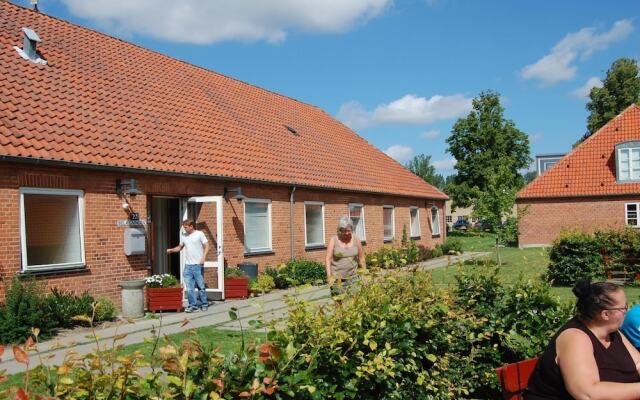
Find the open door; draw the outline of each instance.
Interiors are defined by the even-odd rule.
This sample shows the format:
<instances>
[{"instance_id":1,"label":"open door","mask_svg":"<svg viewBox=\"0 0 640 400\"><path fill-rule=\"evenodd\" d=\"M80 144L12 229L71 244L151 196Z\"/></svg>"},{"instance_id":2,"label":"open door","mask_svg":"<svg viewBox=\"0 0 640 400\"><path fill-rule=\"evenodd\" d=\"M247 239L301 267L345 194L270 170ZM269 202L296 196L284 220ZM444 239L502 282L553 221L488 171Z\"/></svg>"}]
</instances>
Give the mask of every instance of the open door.
<instances>
[{"instance_id":1,"label":"open door","mask_svg":"<svg viewBox=\"0 0 640 400\"><path fill-rule=\"evenodd\" d=\"M205 260L204 267L204 278L206 285L207 296L211 300L224 300L224 265L223 242L223 209L222 211L223 200L223 196L201 196L185 199L183 205L183 220L190 218L194 220L196 229L202 231L209 242L210 248ZM184 268L184 260L181 256L181 273Z\"/></svg>"}]
</instances>

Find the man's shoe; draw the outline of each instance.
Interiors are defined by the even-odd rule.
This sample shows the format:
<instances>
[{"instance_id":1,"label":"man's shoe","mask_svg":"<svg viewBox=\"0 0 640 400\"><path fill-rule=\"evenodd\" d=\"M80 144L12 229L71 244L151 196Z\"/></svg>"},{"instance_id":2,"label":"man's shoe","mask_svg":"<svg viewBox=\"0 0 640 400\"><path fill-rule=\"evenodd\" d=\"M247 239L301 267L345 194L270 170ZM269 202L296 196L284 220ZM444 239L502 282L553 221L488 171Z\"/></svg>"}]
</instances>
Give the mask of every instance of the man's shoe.
<instances>
[{"instance_id":1,"label":"man's shoe","mask_svg":"<svg viewBox=\"0 0 640 400\"><path fill-rule=\"evenodd\" d=\"M195 307L188 306L185 310L186 313L191 313L200 311L199 310L199 308Z\"/></svg>"},{"instance_id":2,"label":"man's shoe","mask_svg":"<svg viewBox=\"0 0 640 400\"><path fill-rule=\"evenodd\" d=\"M201 311L204 312L208 311L208 306L203 306L205 307L201 307Z\"/></svg>"}]
</instances>

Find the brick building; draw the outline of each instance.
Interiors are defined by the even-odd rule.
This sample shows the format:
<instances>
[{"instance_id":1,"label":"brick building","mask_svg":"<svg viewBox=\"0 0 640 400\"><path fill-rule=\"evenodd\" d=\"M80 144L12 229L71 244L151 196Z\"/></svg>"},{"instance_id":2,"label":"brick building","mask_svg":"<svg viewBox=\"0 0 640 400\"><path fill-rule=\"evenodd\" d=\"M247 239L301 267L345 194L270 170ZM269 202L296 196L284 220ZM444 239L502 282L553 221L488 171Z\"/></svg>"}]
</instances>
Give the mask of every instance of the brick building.
<instances>
[{"instance_id":1,"label":"brick building","mask_svg":"<svg viewBox=\"0 0 640 400\"><path fill-rule=\"evenodd\" d=\"M214 244L205 265L205 277L214 296L224 266L247 261L257 263L261 269L298 256L321 261L340 215L350 215L368 252L388 243L399 243L403 229L417 242L430 247L443 242L445 233L443 211L446 196L414 175L319 108L168 57L137 46L6 2L0 4L0 296L14 274L34 274L49 285L119 300L119 282L164 272L181 276L181 255L166 255L165 249L178 244L180 221L191 216Z\"/></svg>"},{"instance_id":2,"label":"brick building","mask_svg":"<svg viewBox=\"0 0 640 400\"><path fill-rule=\"evenodd\" d=\"M517 198L518 211L522 216L519 227L520 232L519 243L524 247L548 245L554 240L563 228L576 228L588 231L629 226L640 227L638 216L640 209L640 106L632 105L625 110L565 156L519 192Z\"/></svg>"}]
</instances>

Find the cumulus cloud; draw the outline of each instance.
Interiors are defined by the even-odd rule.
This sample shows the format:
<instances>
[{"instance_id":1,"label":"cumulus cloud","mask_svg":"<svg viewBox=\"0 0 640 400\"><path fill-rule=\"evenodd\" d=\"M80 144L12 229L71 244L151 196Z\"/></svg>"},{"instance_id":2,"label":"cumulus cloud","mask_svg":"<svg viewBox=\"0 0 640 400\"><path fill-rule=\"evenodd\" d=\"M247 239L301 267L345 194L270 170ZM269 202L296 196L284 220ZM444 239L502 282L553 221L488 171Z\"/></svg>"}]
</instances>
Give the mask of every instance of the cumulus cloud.
<instances>
[{"instance_id":1,"label":"cumulus cloud","mask_svg":"<svg viewBox=\"0 0 640 400\"><path fill-rule=\"evenodd\" d=\"M413 94L409 94L387 104L378 105L373 111L366 111L359 102L353 101L340 106L337 118L353 129L361 129L380 124L413 125L423 125L432 123L436 121L457 117L471 110L473 100L460 94L448 96L435 95L430 98L420 97Z\"/></svg>"},{"instance_id":2,"label":"cumulus cloud","mask_svg":"<svg viewBox=\"0 0 640 400\"><path fill-rule=\"evenodd\" d=\"M574 63L577 59L584 60L590 57L594 52L604 50L612 43L625 39L635 29L630 19L616 21L608 32L599 33L593 28L584 28L576 32L570 33L554 46L550 53L544 56L533 64L525 66L521 72L522 78L527 80L532 79L537 79L547 86L552 85L560 81L573 79L578 69Z\"/></svg>"},{"instance_id":3,"label":"cumulus cloud","mask_svg":"<svg viewBox=\"0 0 640 400\"><path fill-rule=\"evenodd\" d=\"M392 4L392 0L319 0L235 0L231 1L219 0L134 0L61 0L73 15L91 20L108 29L123 34L140 34L164 40L183 43L206 44L227 40L280 42L286 38L287 31L296 29L310 32L333 33L346 31L358 23L366 21L379 15Z\"/></svg>"},{"instance_id":4,"label":"cumulus cloud","mask_svg":"<svg viewBox=\"0 0 640 400\"><path fill-rule=\"evenodd\" d=\"M603 86L603 82L599 78L595 77L590 77L584 85L580 87L575 89L572 93L574 96L579 98L584 99L588 98L593 87L597 87L599 88Z\"/></svg>"},{"instance_id":5,"label":"cumulus cloud","mask_svg":"<svg viewBox=\"0 0 640 400\"><path fill-rule=\"evenodd\" d=\"M441 170L446 170L453 169L457 162L455 158L449 158L451 159L437 160L433 161L432 164L436 169Z\"/></svg>"},{"instance_id":6,"label":"cumulus cloud","mask_svg":"<svg viewBox=\"0 0 640 400\"><path fill-rule=\"evenodd\" d=\"M440 132L437 130L430 130L421 134L420 137L426 139L431 140L435 139L439 136Z\"/></svg>"},{"instance_id":7,"label":"cumulus cloud","mask_svg":"<svg viewBox=\"0 0 640 400\"><path fill-rule=\"evenodd\" d=\"M544 134L541 132L536 132L538 133L533 133L529 135L529 139L530 143L534 143L540 140L544 137Z\"/></svg>"},{"instance_id":8,"label":"cumulus cloud","mask_svg":"<svg viewBox=\"0 0 640 400\"><path fill-rule=\"evenodd\" d=\"M413 149L411 147L400 145L393 145L384 151L388 155L400 163L403 163L410 160L414 153Z\"/></svg>"}]
</instances>

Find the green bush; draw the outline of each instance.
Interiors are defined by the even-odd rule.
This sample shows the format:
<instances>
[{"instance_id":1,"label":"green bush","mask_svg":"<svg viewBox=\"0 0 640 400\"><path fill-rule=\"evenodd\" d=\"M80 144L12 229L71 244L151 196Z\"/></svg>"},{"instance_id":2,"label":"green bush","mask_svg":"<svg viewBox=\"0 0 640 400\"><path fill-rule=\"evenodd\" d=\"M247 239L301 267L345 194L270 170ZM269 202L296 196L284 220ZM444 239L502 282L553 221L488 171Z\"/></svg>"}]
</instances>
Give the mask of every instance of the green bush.
<instances>
[{"instance_id":1,"label":"green bush","mask_svg":"<svg viewBox=\"0 0 640 400\"><path fill-rule=\"evenodd\" d=\"M43 289L34 279L22 279L18 277L14 277L7 291L5 303L0 308L0 343L12 343L23 342L27 337L31 335L32 328L39 328L41 337L47 338L52 336L56 327L54 316L47 311L45 306L45 297L43 293Z\"/></svg>"},{"instance_id":2,"label":"green bush","mask_svg":"<svg viewBox=\"0 0 640 400\"><path fill-rule=\"evenodd\" d=\"M445 255L455 253L462 253L463 251L463 246L461 241L457 239L448 239L444 244L436 246L437 247L439 246L442 250L443 255Z\"/></svg>"},{"instance_id":3,"label":"green bush","mask_svg":"<svg viewBox=\"0 0 640 400\"><path fill-rule=\"evenodd\" d=\"M92 306L94 299L86 292L79 296L71 292L62 291L57 288L53 288L50 294L46 297L44 306L47 313L54 322L55 327L60 328L71 328L79 324L79 322L72 318L79 315L91 316L93 311Z\"/></svg>"},{"instance_id":4,"label":"green bush","mask_svg":"<svg viewBox=\"0 0 640 400\"><path fill-rule=\"evenodd\" d=\"M314 261L303 259L296 259L287 262L285 266L279 270L279 273L283 275L293 286L305 284L321 284L326 283L326 270L324 265Z\"/></svg>"},{"instance_id":5,"label":"green bush","mask_svg":"<svg viewBox=\"0 0 640 400\"><path fill-rule=\"evenodd\" d=\"M272 276L267 274L260 274L255 280L250 283L250 291L258 293L269 293L272 289L276 287L275 282Z\"/></svg>"},{"instance_id":6,"label":"green bush","mask_svg":"<svg viewBox=\"0 0 640 400\"><path fill-rule=\"evenodd\" d=\"M600 245L594 236L580 231L573 230L562 232L559 237L554 240L549 251L549 257L550 261L546 277L547 280L555 285L564 286L572 286L577 280L588 278L596 278L604 275Z\"/></svg>"},{"instance_id":7,"label":"green bush","mask_svg":"<svg viewBox=\"0 0 640 400\"><path fill-rule=\"evenodd\" d=\"M271 276L274 281L275 287L278 289L285 289L291 286L291 283L287 277L279 272L279 269L271 267L267 267L264 272L267 275ZM283 263L280 268L285 267Z\"/></svg>"},{"instance_id":8,"label":"green bush","mask_svg":"<svg viewBox=\"0 0 640 400\"><path fill-rule=\"evenodd\" d=\"M96 322L108 321L113 320L117 313L117 309L114 303L110 299L105 297L101 297L96 301L95 306L95 318L94 316Z\"/></svg>"},{"instance_id":9,"label":"green bush","mask_svg":"<svg viewBox=\"0 0 640 400\"><path fill-rule=\"evenodd\" d=\"M517 217L511 217L511 216L506 219L502 228L497 229L497 234L499 243L512 247L518 247L518 242L519 235L518 224L519 222Z\"/></svg>"}]
</instances>

